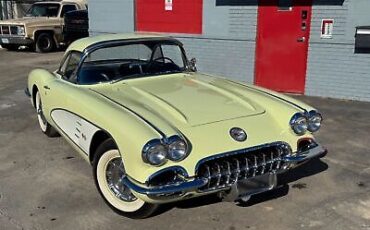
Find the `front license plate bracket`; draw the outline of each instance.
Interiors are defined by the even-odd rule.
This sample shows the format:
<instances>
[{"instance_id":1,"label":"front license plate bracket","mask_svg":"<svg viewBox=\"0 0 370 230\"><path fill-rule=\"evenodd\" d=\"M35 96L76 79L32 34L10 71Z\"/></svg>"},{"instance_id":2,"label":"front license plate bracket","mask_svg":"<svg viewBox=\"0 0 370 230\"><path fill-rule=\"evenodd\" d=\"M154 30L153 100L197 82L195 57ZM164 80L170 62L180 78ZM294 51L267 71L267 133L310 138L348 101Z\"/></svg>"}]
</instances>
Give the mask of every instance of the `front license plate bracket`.
<instances>
[{"instance_id":1,"label":"front license plate bracket","mask_svg":"<svg viewBox=\"0 0 370 230\"><path fill-rule=\"evenodd\" d=\"M277 183L277 175L275 174L266 174L264 175L258 176L244 180L241 180L236 183L232 186L230 191L226 197L225 196L224 201L228 201L233 202L243 197L249 196L268 191L276 187Z\"/></svg>"}]
</instances>

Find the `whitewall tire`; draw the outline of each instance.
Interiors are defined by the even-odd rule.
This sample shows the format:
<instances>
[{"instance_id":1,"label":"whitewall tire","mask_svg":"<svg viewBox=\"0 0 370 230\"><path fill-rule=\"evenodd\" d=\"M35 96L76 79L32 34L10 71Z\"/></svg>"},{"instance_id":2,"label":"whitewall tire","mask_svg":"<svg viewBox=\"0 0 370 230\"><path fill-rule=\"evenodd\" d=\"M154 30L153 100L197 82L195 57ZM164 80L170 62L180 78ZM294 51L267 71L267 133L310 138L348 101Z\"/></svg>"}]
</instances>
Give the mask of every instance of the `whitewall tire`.
<instances>
[{"instance_id":1,"label":"whitewall tire","mask_svg":"<svg viewBox=\"0 0 370 230\"><path fill-rule=\"evenodd\" d=\"M153 214L157 207L157 205L147 203L134 195L122 182L122 178L126 175L122 158L113 140L112 139L108 139L99 146L94 156L93 167L93 172L95 181L97 188L107 204L116 212L122 215L132 218L145 218Z\"/></svg>"}]
</instances>

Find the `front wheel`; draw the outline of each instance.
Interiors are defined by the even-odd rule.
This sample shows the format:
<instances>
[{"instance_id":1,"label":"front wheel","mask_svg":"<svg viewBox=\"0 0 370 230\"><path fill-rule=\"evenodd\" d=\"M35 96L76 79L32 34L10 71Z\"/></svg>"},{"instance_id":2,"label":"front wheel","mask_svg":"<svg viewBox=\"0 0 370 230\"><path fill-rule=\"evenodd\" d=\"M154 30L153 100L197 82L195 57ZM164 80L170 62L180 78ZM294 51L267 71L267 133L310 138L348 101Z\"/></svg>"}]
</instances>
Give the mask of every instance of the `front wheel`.
<instances>
[{"instance_id":1,"label":"front wheel","mask_svg":"<svg viewBox=\"0 0 370 230\"><path fill-rule=\"evenodd\" d=\"M113 140L112 139L108 139L99 146L94 157L93 166L93 172L96 186L99 192L107 204L117 213L124 216L135 219L142 219L151 216L157 209L159 205L148 203L135 196L130 189L123 184L122 180L126 175L122 158Z\"/></svg>"}]
</instances>

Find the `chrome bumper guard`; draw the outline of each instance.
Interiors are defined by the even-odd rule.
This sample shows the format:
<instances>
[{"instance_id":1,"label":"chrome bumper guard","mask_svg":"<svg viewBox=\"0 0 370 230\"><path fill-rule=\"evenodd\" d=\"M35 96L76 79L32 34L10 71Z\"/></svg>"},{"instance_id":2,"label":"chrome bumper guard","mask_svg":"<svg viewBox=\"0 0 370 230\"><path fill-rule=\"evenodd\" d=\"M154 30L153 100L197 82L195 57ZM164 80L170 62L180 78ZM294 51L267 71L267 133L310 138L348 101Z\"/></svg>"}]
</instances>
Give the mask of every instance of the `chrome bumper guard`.
<instances>
[{"instance_id":1,"label":"chrome bumper guard","mask_svg":"<svg viewBox=\"0 0 370 230\"><path fill-rule=\"evenodd\" d=\"M316 146L306 151L302 152L298 152L296 155L292 156L285 156L283 159L284 162L289 163L299 163L315 158L321 158L327 155L327 151L323 146L319 145Z\"/></svg>"},{"instance_id":2,"label":"chrome bumper guard","mask_svg":"<svg viewBox=\"0 0 370 230\"><path fill-rule=\"evenodd\" d=\"M198 192L200 188L204 186L209 182L207 178L197 178L187 181L178 182L176 183L163 186L149 187L145 187L134 182L126 176L122 181L128 188L137 193L141 194L146 195L154 199L161 199L165 198L170 199L174 197L179 197L185 195L189 192ZM307 161L314 158L320 158L325 156L327 152L325 148L320 145L318 145L306 151L297 153L293 156L286 156L282 158L282 163L289 165L288 168L293 167L297 164ZM253 194L259 193L264 191L255 191ZM275 173L280 173L286 170L282 170ZM213 191L217 192L218 190Z\"/></svg>"}]
</instances>

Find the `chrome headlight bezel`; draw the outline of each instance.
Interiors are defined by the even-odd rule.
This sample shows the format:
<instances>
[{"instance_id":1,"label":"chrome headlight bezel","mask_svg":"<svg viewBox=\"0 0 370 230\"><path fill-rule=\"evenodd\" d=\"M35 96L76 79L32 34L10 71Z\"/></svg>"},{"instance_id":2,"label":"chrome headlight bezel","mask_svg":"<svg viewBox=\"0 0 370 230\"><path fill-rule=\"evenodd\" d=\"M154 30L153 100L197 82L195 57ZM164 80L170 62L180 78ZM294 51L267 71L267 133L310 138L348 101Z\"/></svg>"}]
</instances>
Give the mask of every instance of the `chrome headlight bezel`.
<instances>
[{"instance_id":1,"label":"chrome headlight bezel","mask_svg":"<svg viewBox=\"0 0 370 230\"><path fill-rule=\"evenodd\" d=\"M169 160L174 162L178 162L184 160L189 154L189 150L187 141L183 138L177 135L164 139L155 139L151 140L146 144L144 146L142 152L142 158L144 162L154 166L161 166L165 164ZM179 149L183 152L179 154L174 152ZM174 144L183 148L184 149L177 148L176 150ZM153 160L157 157L157 161ZM159 150L156 153L156 149Z\"/></svg>"},{"instance_id":2,"label":"chrome headlight bezel","mask_svg":"<svg viewBox=\"0 0 370 230\"><path fill-rule=\"evenodd\" d=\"M188 153L188 145L186 141L182 138L178 136L173 136L168 139L168 151L167 158L172 161L177 162L181 161L187 157Z\"/></svg>"},{"instance_id":3,"label":"chrome headlight bezel","mask_svg":"<svg viewBox=\"0 0 370 230\"><path fill-rule=\"evenodd\" d=\"M307 132L308 128L308 119L306 115L303 113L299 112L295 114L294 114L291 119L289 123L291 128L294 132L295 134L300 135L300 136L305 134Z\"/></svg>"},{"instance_id":4,"label":"chrome headlight bezel","mask_svg":"<svg viewBox=\"0 0 370 230\"><path fill-rule=\"evenodd\" d=\"M143 147L142 154L142 158L144 162L155 166L160 166L166 163L167 161L167 151L165 145L162 144L161 140L157 139L155 139L150 141ZM162 147L162 151L160 151L155 152L156 147L159 151ZM155 161L154 160L156 156L158 159L159 160Z\"/></svg>"},{"instance_id":5,"label":"chrome headlight bezel","mask_svg":"<svg viewBox=\"0 0 370 230\"><path fill-rule=\"evenodd\" d=\"M321 113L320 113L317 111L313 110L308 113L308 131L313 132L317 132L321 127L322 121L323 119Z\"/></svg>"},{"instance_id":6,"label":"chrome headlight bezel","mask_svg":"<svg viewBox=\"0 0 370 230\"><path fill-rule=\"evenodd\" d=\"M22 36L26 35L25 34L25 27L23 25L19 25L15 27L17 27L17 35Z\"/></svg>"}]
</instances>

